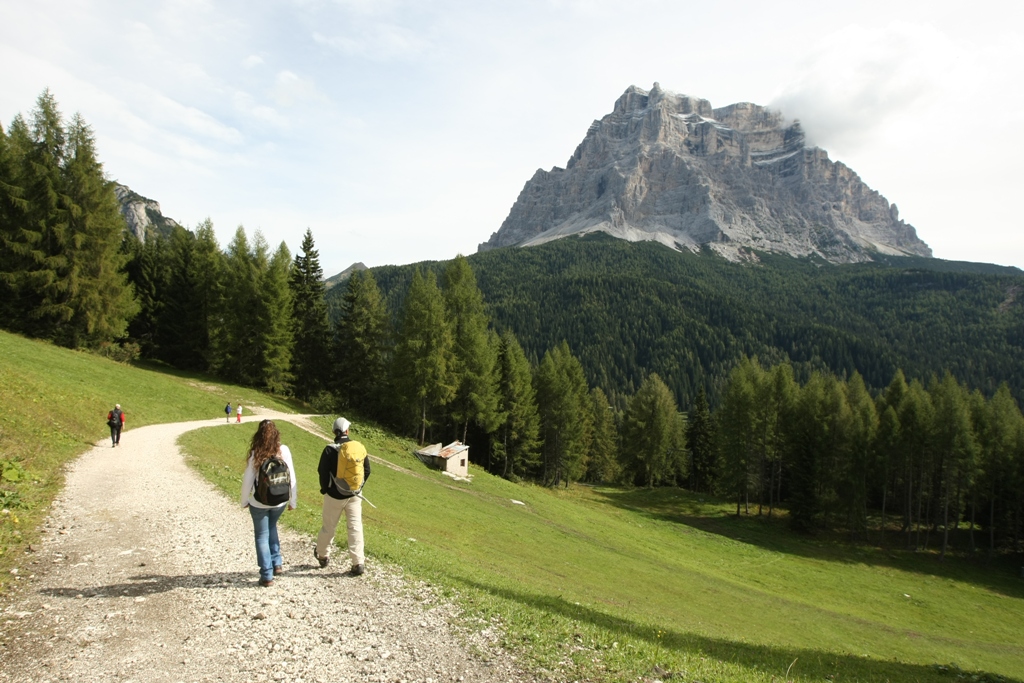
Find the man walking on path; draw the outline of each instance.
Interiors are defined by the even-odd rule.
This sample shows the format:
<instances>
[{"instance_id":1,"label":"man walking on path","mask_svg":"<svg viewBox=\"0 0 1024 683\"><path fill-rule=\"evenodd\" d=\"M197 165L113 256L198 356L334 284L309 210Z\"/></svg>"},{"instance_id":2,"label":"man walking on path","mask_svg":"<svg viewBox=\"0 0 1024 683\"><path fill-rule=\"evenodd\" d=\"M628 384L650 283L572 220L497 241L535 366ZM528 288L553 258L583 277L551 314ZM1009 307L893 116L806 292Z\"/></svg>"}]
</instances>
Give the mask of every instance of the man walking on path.
<instances>
[{"instance_id":1,"label":"man walking on path","mask_svg":"<svg viewBox=\"0 0 1024 683\"><path fill-rule=\"evenodd\" d=\"M119 444L120 436L125 420L125 414L121 409L120 404L115 404L114 409L107 414L107 422L111 431L112 447L117 447Z\"/></svg>"},{"instance_id":2,"label":"man walking on path","mask_svg":"<svg viewBox=\"0 0 1024 683\"><path fill-rule=\"evenodd\" d=\"M370 475L371 468L365 447L360 443L349 438L350 421L340 416L333 424L335 442L324 447L318 467L320 490L323 495L322 526L317 538L314 554L321 568L327 567L329 560L329 551L342 513L346 514L348 551L351 563L350 575L358 576L364 573L364 547L361 514L361 489Z\"/></svg>"},{"instance_id":3,"label":"man walking on path","mask_svg":"<svg viewBox=\"0 0 1024 683\"><path fill-rule=\"evenodd\" d=\"M243 408L243 407L240 400L237 407L237 418L236 423L241 423L241 419Z\"/></svg>"},{"instance_id":4,"label":"man walking on path","mask_svg":"<svg viewBox=\"0 0 1024 683\"><path fill-rule=\"evenodd\" d=\"M232 412L232 408L230 402L226 405L225 409L226 417L226 422L230 424L230 416Z\"/></svg>"}]
</instances>

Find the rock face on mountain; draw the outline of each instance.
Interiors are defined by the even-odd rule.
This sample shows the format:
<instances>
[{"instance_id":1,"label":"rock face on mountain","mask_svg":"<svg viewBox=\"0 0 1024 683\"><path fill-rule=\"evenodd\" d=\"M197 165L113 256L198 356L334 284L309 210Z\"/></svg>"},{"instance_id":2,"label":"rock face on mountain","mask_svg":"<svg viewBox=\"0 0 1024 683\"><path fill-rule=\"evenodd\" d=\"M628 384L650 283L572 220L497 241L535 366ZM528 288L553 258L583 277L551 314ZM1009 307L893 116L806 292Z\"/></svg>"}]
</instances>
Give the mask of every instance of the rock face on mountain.
<instances>
[{"instance_id":1,"label":"rock face on mountain","mask_svg":"<svg viewBox=\"0 0 1024 683\"><path fill-rule=\"evenodd\" d=\"M156 233L167 235L176 227L180 227L176 221L163 215L159 203L138 194L125 185L115 184L114 190L120 205L121 212L126 221L128 229L141 241L145 240L147 234Z\"/></svg>"},{"instance_id":2,"label":"rock face on mountain","mask_svg":"<svg viewBox=\"0 0 1024 683\"><path fill-rule=\"evenodd\" d=\"M899 219L897 208L868 186L847 166L830 160L823 149L807 146L798 121L787 125L780 113L747 102L716 109L707 101L662 90L656 82L649 93L632 85L617 101L613 112L593 124L564 169L538 170L525 186L500 229L479 247L481 251L506 245L534 245L573 234L602 231L629 241L656 240L672 248L698 250L705 245L731 259L749 258L750 249L819 257L838 263L868 260L875 254L931 256L931 249L918 238L913 227Z\"/></svg>"}]
</instances>

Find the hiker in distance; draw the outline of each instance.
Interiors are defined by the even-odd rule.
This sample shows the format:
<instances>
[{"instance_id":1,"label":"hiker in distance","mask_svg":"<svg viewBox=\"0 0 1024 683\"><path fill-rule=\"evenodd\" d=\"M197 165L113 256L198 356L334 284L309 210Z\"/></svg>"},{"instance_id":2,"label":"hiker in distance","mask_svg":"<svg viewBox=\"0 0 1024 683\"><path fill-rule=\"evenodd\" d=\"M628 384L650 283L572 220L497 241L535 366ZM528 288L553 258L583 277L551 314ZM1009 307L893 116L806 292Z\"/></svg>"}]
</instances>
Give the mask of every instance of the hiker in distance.
<instances>
[{"instance_id":1,"label":"hiker in distance","mask_svg":"<svg viewBox=\"0 0 1024 683\"><path fill-rule=\"evenodd\" d=\"M228 402L224 410L226 415L226 422L230 423L230 415L231 417L232 408L230 402Z\"/></svg>"},{"instance_id":2,"label":"hiker in distance","mask_svg":"<svg viewBox=\"0 0 1024 683\"><path fill-rule=\"evenodd\" d=\"M328 565L330 548L342 513L346 514L348 552L351 563L350 574L356 576L363 574L365 565L364 546L361 511L361 491L371 472L370 462L365 447L360 443L349 438L350 421L340 416L333 424L335 443L328 444L322 452L318 467L320 490L323 495L322 526L317 538L314 555L322 569Z\"/></svg>"},{"instance_id":3,"label":"hiker in distance","mask_svg":"<svg viewBox=\"0 0 1024 683\"><path fill-rule=\"evenodd\" d=\"M283 563L277 526L278 521L285 508L295 510L297 505L297 489L291 452L286 445L281 444L279 431L271 420L262 420L252 438L241 490L241 504L243 508L248 507L253 523L257 561L260 571L259 586L266 587L273 585L275 576L283 572Z\"/></svg>"},{"instance_id":4,"label":"hiker in distance","mask_svg":"<svg viewBox=\"0 0 1024 683\"><path fill-rule=\"evenodd\" d=\"M237 418L236 422L241 424L241 419L243 410L243 406L240 400L237 406Z\"/></svg>"},{"instance_id":5,"label":"hiker in distance","mask_svg":"<svg viewBox=\"0 0 1024 683\"><path fill-rule=\"evenodd\" d=\"M112 447L118 447L121 433L125 420L125 414L121 409L120 404L115 404L114 409L108 412L107 419L107 423L110 428L111 432Z\"/></svg>"}]
</instances>

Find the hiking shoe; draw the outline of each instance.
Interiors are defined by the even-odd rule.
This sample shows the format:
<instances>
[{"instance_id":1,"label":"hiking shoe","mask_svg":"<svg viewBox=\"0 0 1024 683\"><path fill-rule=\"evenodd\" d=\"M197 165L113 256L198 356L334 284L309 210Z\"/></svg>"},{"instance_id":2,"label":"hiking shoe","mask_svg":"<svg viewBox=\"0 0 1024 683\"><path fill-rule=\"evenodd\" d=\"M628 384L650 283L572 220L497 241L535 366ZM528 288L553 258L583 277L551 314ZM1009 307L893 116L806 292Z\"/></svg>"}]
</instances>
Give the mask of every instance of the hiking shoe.
<instances>
[{"instance_id":1,"label":"hiking shoe","mask_svg":"<svg viewBox=\"0 0 1024 683\"><path fill-rule=\"evenodd\" d=\"M259 579L259 585L265 588L273 586L275 580L271 579Z\"/></svg>"},{"instance_id":2,"label":"hiking shoe","mask_svg":"<svg viewBox=\"0 0 1024 683\"><path fill-rule=\"evenodd\" d=\"M280 565L273 567L273 573L275 576L280 575L283 571L283 567Z\"/></svg>"},{"instance_id":3,"label":"hiking shoe","mask_svg":"<svg viewBox=\"0 0 1024 683\"><path fill-rule=\"evenodd\" d=\"M317 552L316 546L314 546L313 549L314 558L318 561L320 568L324 568L328 566L329 561L329 557L320 557Z\"/></svg>"},{"instance_id":4,"label":"hiking shoe","mask_svg":"<svg viewBox=\"0 0 1024 683\"><path fill-rule=\"evenodd\" d=\"M364 573L365 569L363 564L357 564L352 566L349 572L350 576L359 576Z\"/></svg>"}]
</instances>

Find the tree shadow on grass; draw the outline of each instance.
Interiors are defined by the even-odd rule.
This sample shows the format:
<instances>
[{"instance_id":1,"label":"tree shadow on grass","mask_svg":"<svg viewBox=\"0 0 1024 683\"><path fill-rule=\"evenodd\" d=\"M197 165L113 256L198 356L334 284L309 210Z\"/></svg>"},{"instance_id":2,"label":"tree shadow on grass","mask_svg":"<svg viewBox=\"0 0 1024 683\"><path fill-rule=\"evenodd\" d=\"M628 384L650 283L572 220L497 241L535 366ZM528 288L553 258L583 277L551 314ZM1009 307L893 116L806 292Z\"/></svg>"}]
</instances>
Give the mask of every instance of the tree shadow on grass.
<instances>
[{"instance_id":1,"label":"tree shadow on grass","mask_svg":"<svg viewBox=\"0 0 1024 683\"><path fill-rule=\"evenodd\" d=\"M769 519L765 516L723 514L717 505L706 503L697 495L677 489L667 490L629 490L595 489L597 498L611 505L652 519L689 527L775 552L846 564L862 564L933 576L977 585L1007 597L1024 599L1024 581L1019 578L1020 556L1004 556L994 559L979 557L972 559L950 554L943 562L932 552L914 552L892 547L885 548L840 540L835 536L803 536L793 532L782 519Z\"/></svg>"},{"instance_id":2,"label":"tree shadow on grass","mask_svg":"<svg viewBox=\"0 0 1024 683\"><path fill-rule=\"evenodd\" d=\"M611 638L631 638L643 640L665 654L712 659L726 663L739 665L764 674L773 680L804 681L832 680L885 682L904 681L946 683L957 680L983 681L1007 683L1024 683L1024 680L986 672L965 672L953 665L928 665L876 660L851 654L805 648L768 646L705 636L644 624L598 611L558 597L539 595L483 583L466 577L452 577L467 587L554 616L590 625L608 633ZM621 675L647 674L653 670L656 662L640 665L641 670L612 672ZM678 675L681 680L691 680L692 676L683 677L683 672L667 672L673 679ZM664 671L658 677L667 678Z\"/></svg>"}]
</instances>

